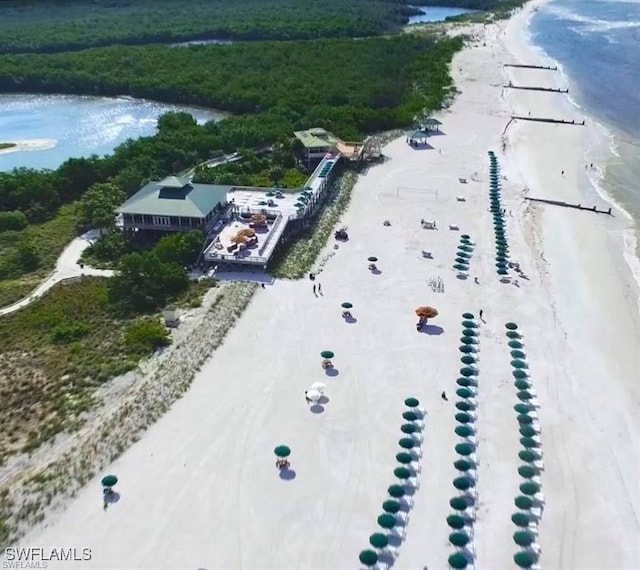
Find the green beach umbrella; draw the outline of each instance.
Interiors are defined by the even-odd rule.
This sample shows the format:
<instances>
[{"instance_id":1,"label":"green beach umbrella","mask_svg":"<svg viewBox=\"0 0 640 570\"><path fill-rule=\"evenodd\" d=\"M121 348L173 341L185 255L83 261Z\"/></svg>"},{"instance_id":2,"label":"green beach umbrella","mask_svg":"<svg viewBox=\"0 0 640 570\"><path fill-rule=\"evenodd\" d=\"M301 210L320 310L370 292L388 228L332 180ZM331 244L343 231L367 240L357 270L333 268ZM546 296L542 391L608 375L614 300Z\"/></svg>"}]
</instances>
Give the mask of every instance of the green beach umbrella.
<instances>
[{"instance_id":1,"label":"green beach umbrella","mask_svg":"<svg viewBox=\"0 0 640 570\"><path fill-rule=\"evenodd\" d=\"M470 399L474 397L474 393L466 387L464 387L456 390L456 394L461 398Z\"/></svg>"},{"instance_id":2,"label":"green beach umbrella","mask_svg":"<svg viewBox=\"0 0 640 570\"><path fill-rule=\"evenodd\" d=\"M466 568L468 565L468 561L464 555L459 552L457 552L449 556L448 561L450 567L457 570Z\"/></svg>"},{"instance_id":3,"label":"green beach umbrella","mask_svg":"<svg viewBox=\"0 0 640 570\"><path fill-rule=\"evenodd\" d=\"M461 357L461 362L465 364L473 364L477 362L477 358L473 356L469 355L466 355Z\"/></svg>"},{"instance_id":4,"label":"green beach umbrella","mask_svg":"<svg viewBox=\"0 0 640 570\"><path fill-rule=\"evenodd\" d=\"M454 430L457 435L461 437L469 437L475 434L475 432L472 427L471 427L467 425L458 425L460 426L456 426Z\"/></svg>"},{"instance_id":5,"label":"green beach umbrella","mask_svg":"<svg viewBox=\"0 0 640 570\"><path fill-rule=\"evenodd\" d=\"M531 387L530 383L522 379L519 379L514 382L514 384L518 390L526 390Z\"/></svg>"},{"instance_id":6,"label":"green beach umbrella","mask_svg":"<svg viewBox=\"0 0 640 570\"><path fill-rule=\"evenodd\" d=\"M467 345L474 344L478 344L478 340L472 337L461 337L460 340L461 343Z\"/></svg>"},{"instance_id":7,"label":"green beach umbrella","mask_svg":"<svg viewBox=\"0 0 640 570\"><path fill-rule=\"evenodd\" d=\"M118 480L117 476L113 475L108 475L104 477L103 477L101 481L101 484L105 487L111 487L117 484Z\"/></svg>"},{"instance_id":8,"label":"green beach umbrella","mask_svg":"<svg viewBox=\"0 0 640 570\"><path fill-rule=\"evenodd\" d=\"M390 514L387 513L380 515L377 519L378 524L383 528L388 529L394 528L397 522L396 517Z\"/></svg>"},{"instance_id":9,"label":"green beach umbrella","mask_svg":"<svg viewBox=\"0 0 640 570\"><path fill-rule=\"evenodd\" d=\"M520 442L522 446L528 449L533 449L538 448L541 446L540 445L536 440L529 436L527 436L520 438Z\"/></svg>"},{"instance_id":10,"label":"green beach umbrella","mask_svg":"<svg viewBox=\"0 0 640 570\"><path fill-rule=\"evenodd\" d=\"M522 465L518 467L518 472L520 476L527 479L531 479L537 475L537 470L533 467L529 465Z\"/></svg>"},{"instance_id":11,"label":"green beach umbrella","mask_svg":"<svg viewBox=\"0 0 640 570\"><path fill-rule=\"evenodd\" d=\"M452 545L456 547L461 548L465 547L470 541L470 537L466 533L460 532L455 532L450 534L449 535L449 541Z\"/></svg>"},{"instance_id":12,"label":"green beach umbrella","mask_svg":"<svg viewBox=\"0 0 640 570\"><path fill-rule=\"evenodd\" d=\"M520 341L516 340L512 340L508 342L509 347L516 349L522 349L524 346Z\"/></svg>"},{"instance_id":13,"label":"green beach umbrella","mask_svg":"<svg viewBox=\"0 0 640 570\"><path fill-rule=\"evenodd\" d=\"M323 351L320 354L322 358L329 359L334 358L335 355L334 352L327 350Z\"/></svg>"},{"instance_id":14,"label":"green beach umbrella","mask_svg":"<svg viewBox=\"0 0 640 570\"><path fill-rule=\"evenodd\" d=\"M517 379L524 379L528 377L528 375L525 370L521 369L515 369L512 371L512 375Z\"/></svg>"},{"instance_id":15,"label":"green beach umbrella","mask_svg":"<svg viewBox=\"0 0 640 570\"><path fill-rule=\"evenodd\" d=\"M466 354L475 353L476 349L473 347L469 345L463 345L458 348L458 350L461 352Z\"/></svg>"},{"instance_id":16,"label":"green beach umbrella","mask_svg":"<svg viewBox=\"0 0 640 570\"><path fill-rule=\"evenodd\" d=\"M415 408L419 406L419 400L415 398L411 397L406 399L405 400L404 402L406 406L411 408Z\"/></svg>"},{"instance_id":17,"label":"green beach umbrella","mask_svg":"<svg viewBox=\"0 0 640 570\"><path fill-rule=\"evenodd\" d=\"M455 452L462 456L467 456L471 455L474 451L474 449L475 449L473 445L468 443L460 443L455 446Z\"/></svg>"},{"instance_id":18,"label":"green beach umbrella","mask_svg":"<svg viewBox=\"0 0 640 570\"><path fill-rule=\"evenodd\" d=\"M412 434L420 431L420 428L414 424L403 424L401 427L401 431L404 433L408 434Z\"/></svg>"},{"instance_id":19,"label":"green beach umbrella","mask_svg":"<svg viewBox=\"0 0 640 570\"><path fill-rule=\"evenodd\" d=\"M275 455L280 458L284 458L289 456L291 452L290 448L288 446L284 445L279 445L281 446L277 446L274 450Z\"/></svg>"},{"instance_id":20,"label":"green beach umbrella","mask_svg":"<svg viewBox=\"0 0 640 570\"><path fill-rule=\"evenodd\" d=\"M383 510L388 513L395 514L400 511L401 507L400 503L394 500L388 500L383 503Z\"/></svg>"},{"instance_id":21,"label":"green beach umbrella","mask_svg":"<svg viewBox=\"0 0 640 570\"><path fill-rule=\"evenodd\" d=\"M535 542L535 535L529 531L516 531L513 535L514 542L518 545L522 547L527 547Z\"/></svg>"},{"instance_id":22,"label":"green beach umbrella","mask_svg":"<svg viewBox=\"0 0 640 570\"><path fill-rule=\"evenodd\" d=\"M468 377L477 375L477 371L473 368L468 367L464 367L460 369L460 375Z\"/></svg>"},{"instance_id":23,"label":"green beach umbrella","mask_svg":"<svg viewBox=\"0 0 640 570\"><path fill-rule=\"evenodd\" d=\"M509 339L520 339L521 337L520 333L517 331L508 331L507 330L506 335Z\"/></svg>"},{"instance_id":24,"label":"green beach umbrella","mask_svg":"<svg viewBox=\"0 0 640 570\"><path fill-rule=\"evenodd\" d=\"M511 350L510 353L511 357L515 359L522 359L526 358L526 354L522 351L520 350Z\"/></svg>"},{"instance_id":25,"label":"green beach umbrella","mask_svg":"<svg viewBox=\"0 0 640 570\"><path fill-rule=\"evenodd\" d=\"M470 253L462 251L457 251L456 254L458 258L461 258L466 260L465 263L468 263L468 261L472 256Z\"/></svg>"},{"instance_id":26,"label":"green beach umbrella","mask_svg":"<svg viewBox=\"0 0 640 570\"><path fill-rule=\"evenodd\" d=\"M399 463L404 464L410 464L414 459L414 458L411 454L404 452L399 452L401 453L396 454L396 459Z\"/></svg>"},{"instance_id":27,"label":"green beach umbrella","mask_svg":"<svg viewBox=\"0 0 640 570\"><path fill-rule=\"evenodd\" d=\"M515 368L523 369L528 368L528 367L527 363L523 360L517 359L515 359L511 361L511 366Z\"/></svg>"},{"instance_id":28,"label":"green beach umbrella","mask_svg":"<svg viewBox=\"0 0 640 570\"><path fill-rule=\"evenodd\" d=\"M349 302L343 302L341 305L342 308L349 309L353 307L353 304Z\"/></svg>"},{"instance_id":29,"label":"green beach umbrella","mask_svg":"<svg viewBox=\"0 0 640 570\"><path fill-rule=\"evenodd\" d=\"M519 327L518 326L516 323L512 322L507 322L505 325L505 327L509 330L515 330Z\"/></svg>"},{"instance_id":30,"label":"green beach umbrella","mask_svg":"<svg viewBox=\"0 0 640 570\"><path fill-rule=\"evenodd\" d=\"M497 274L502 275L508 275L508 270L504 269L498 269L497 272Z\"/></svg>"},{"instance_id":31,"label":"green beach umbrella","mask_svg":"<svg viewBox=\"0 0 640 570\"><path fill-rule=\"evenodd\" d=\"M466 319L462 321L462 326L466 328L471 329L478 328L478 326L476 322L472 320L471 320Z\"/></svg>"},{"instance_id":32,"label":"green beach umbrella","mask_svg":"<svg viewBox=\"0 0 640 570\"><path fill-rule=\"evenodd\" d=\"M404 467L399 467L395 469L394 470L394 474L397 478L405 480L411 478L412 474L410 470Z\"/></svg>"},{"instance_id":33,"label":"green beach umbrella","mask_svg":"<svg viewBox=\"0 0 640 570\"><path fill-rule=\"evenodd\" d=\"M474 248L472 247L474 246L466 245L459 245L457 249L463 251L468 252L472 252Z\"/></svg>"},{"instance_id":34,"label":"green beach umbrella","mask_svg":"<svg viewBox=\"0 0 640 570\"><path fill-rule=\"evenodd\" d=\"M524 449L526 450L522 450L518 453L518 457L523 461L530 463L532 463L541 458L540 457L540 456L533 452L528 449Z\"/></svg>"},{"instance_id":35,"label":"green beach umbrella","mask_svg":"<svg viewBox=\"0 0 640 570\"><path fill-rule=\"evenodd\" d=\"M467 271L469 270L469 266L465 264L461 264L457 263L452 266L452 267L457 270L462 272Z\"/></svg>"},{"instance_id":36,"label":"green beach umbrella","mask_svg":"<svg viewBox=\"0 0 640 570\"><path fill-rule=\"evenodd\" d=\"M374 551L370 550L363 550L359 555L359 559L361 563L368 567L371 567L376 565L378 561L378 555Z\"/></svg>"},{"instance_id":37,"label":"green beach umbrella","mask_svg":"<svg viewBox=\"0 0 640 570\"><path fill-rule=\"evenodd\" d=\"M416 446L416 443L414 439L410 438L403 438L399 440L399 444L401 448L407 449L411 449Z\"/></svg>"},{"instance_id":38,"label":"green beach umbrella","mask_svg":"<svg viewBox=\"0 0 640 570\"><path fill-rule=\"evenodd\" d=\"M458 477L453 480L452 484L455 488L461 491L465 491L475 486L473 479L466 477Z\"/></svg>"},{"instance_id":39,"label":"green beach umbrella","mask_svg":"<svg viewBox=\"0 0 640 570\"><path fill-rule=\"evenodd\" d=\"M530 392L526 391L519 391L517 394L518 399L526 401L526 400L530 400L533 399L533 395Z\"/></svg>"},{"instance_id":40,"label":"green beach umbrella","mask_svg":"<svg viewBox=\"0 0 640 570\"><path fill-rule=\"evenodd\" d=\"M537 433L536 429L533 426L529 425L522 425L521 423L519 430L520 434L524 437L534 437Z\"/></svg>"},{"instance_id":41,"label":"green beach umbrella","mask_svg":"<svg viewBox=\"0 0 640 570\"><path fill-rule=\"evenodd\" d=\"M522 494L527 495L533 495L537 494L540 490L540 486L536 483L531 481L526 482L521 484L519 488Z\"/></svg>"},{"instance_id":42,"label":"green beach umbrella","mask_svg":"<svg viewBox=\"0 0 640 570\"><path fill-rule=\"evenodd\" d=\"M476 318L475 317L474 314L467 312L466 312L462 314L463 319L467 320L471 320Z\"/></svg>"},{"instance_id":43,"label":"green beach umbrella","mask_svg":"<svg viewBox=\"0 0 640 570\"><path fill-rule=\"evenodd\" d=\"M459 471L461 471L465 472L470 470L473 469L473 464L466 460L462 459L461 459L454 462L454 467Z\"/></svg>"},{"instance_id":44,"label":"green beach umbrella","mask_svg":"<svg viewBox=\"0 0 640 570\"><path fill-rule=\"evenodd\" d=\"M521 414L517 416L517 421L522 425L527 425L533 423L533 418L525 414Z\"/></svg>"},{"instance_id":45,"label":"green beach umbrella","mask_svg":"<svg viewBox=\"0 0 640 570\"><path fill-rule=\"evenodd\" d=\"M520 551L514 555L513 560L519 567L527 569L531 568L535 564L537 559L531 552L527 551Z\"/></svg>"},{"instance_id":46,"label":"green beach umbrella","mask_svg":"<svg viewBox=\"0 0 640 570\"><path fill-rule=\"evenodd\" d=\"M374 256L371 256L366 259L370 262L377 262L378 260L378 258Z\"/></svg>"},{"instance_id":47,"label":"green beach umbrella","mask_svg":"<svg viewBox=\"0 0 640 570\"><path fill-rule=\"evenodd\" d=\"M455 403L455 407L459 410L463 412L467 412L470 411L475 407L470 404L470 403L464 401L460 401Z\"/></svg>"},{"instance_id":48,"label":"green beach umbrella","mask_svg":"<svg viewBox=\"0 0 640 570\"><path fill-rule=\"evenodd\" d=\"M534 407L530 405L523 403L519 403L514 405L513 409L520 414L525 414L530 412L534 410Z\"/></svg>"},{"instance_id":49,"label":"green beach umbrella","mask_svg":"<svg viewBox=\"0 0 640 570\"><path fill-rule=\"evenodd\" d=\"M521 495L516 497L514 501L515 506L521 509L526 510L533 508L533 502L531 498L527 496Z\"/></svg>"},{"instance_id":50,"label":"green beach umbrella","mask_svg":"<svg viewBox=\"0 0 640 570\"><path fill-rule=\"evenodd\" d=\"M418 415L414 412L410 411L405 411L407 412L403 412L402 417L407 421L412 422L417 420L418 419Z\"/></svg>"},{"instance_id":51,"label":"green beach umbrella","mask_svg":"<svg viewBox=\"0 0 640 570\"><path fill-rule=\"evenodd\" d=\"M468 378L457 378L456 383L460 386L467 388L465 387L473 386L474 382Z\"/></svg>"},{"instance_id":52,"label":"green beach umbrella","mask_svg":"<svg viewBox=\"0 0 640 570\"><path fill-rule=\"evenodd\" d=\"M458 515L449 515L446 520L448 525L449 526L454 529L460 529L464 528L465 524L465 519Z\"/></svg>"},{"instance_id":53,"label":"green beach umbrella","mask_svg":"<svg viewBox=\"0 0 640 570\"><path fill-rule=\"evenodd\" d=\"M468 262L469 261L465 258L460 257L456 257L454 260L456 264L467 264Z\"/></svg>"},{"instance_id":54,"label":"green beach umbrella","mask_svg":"<svg viewBox=\"0 0 640 570\"><path fill-rule=\"evenodd\" d=\"M469 414L462 412L455 414L455 419L462 424L473 423L473 417Z\"/></svg>"},{"instance_id":55,"label":"green beach umbrella","mask_svg":"<svg viewBox=\"0 0 640 570\"><path fill-rule=\"evenodd\" d=\"M390 496L395 498L399 498L403 497L406 493L404 489L401 485L393 485L389 486L387 491Z\"/></svg>"},{"instance_id":56,"label":"green beach umbrella","mask_svg":"<svg viewBox=\"0 0 640 570\"><path fill-rule=\"evenodd\" d=\"M524 528L528 527L530 523L531 519L529 515L521 512L516 513L512 514L511 519L513 523L517 526Z\"/></svg>"},{"instance_id":57,"label":"green beach umbrella","mask_svg":"<svg viewBox=\"0 0 640 570\"><path fill-rule=\"evenodd\" d=\"M389 543L388 536L382 533L375 533L369 536L369 542L374 548L383 549L387 547Z\"/></svg>"}]
</instances>

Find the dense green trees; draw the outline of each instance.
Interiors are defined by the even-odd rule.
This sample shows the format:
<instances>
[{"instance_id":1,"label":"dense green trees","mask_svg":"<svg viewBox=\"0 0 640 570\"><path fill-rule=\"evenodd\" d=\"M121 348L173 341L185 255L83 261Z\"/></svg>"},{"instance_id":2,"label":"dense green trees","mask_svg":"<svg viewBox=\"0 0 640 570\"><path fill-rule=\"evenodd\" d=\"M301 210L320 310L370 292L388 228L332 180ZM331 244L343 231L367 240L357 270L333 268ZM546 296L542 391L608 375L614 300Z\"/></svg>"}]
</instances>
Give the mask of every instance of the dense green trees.
<instances>
[{"instance_id":1,"label":"dense green trees","mask_svg":"<svg viewBox=\"0 0 640 570\"><path fill-rule=\"evenodd\" d=\"M189 232L176 234L171 234L161 238L152 249L162 263L176 263L183 266L190 266L195 263L202 248L205 237L201 231L194 230Z\"/></svg>"},{"instance_id":2,"label":"dense green trees","mask_svg":"<svg viewBox=\"0 0 640 570\"><path fill-rule=\"evenodd\" d=\"M0 211L0 232L8 231L18 231L24 229L28 224L28 220L24 213L18 210L14 211Z\"/></svg>"},{"instance_id":3,"label":"dense green trees","mask_svg":"<svg viewBox=\"0 0 640 570\"><path fill-rule=\"evenodd\" d=\"M411 13L405 2L398 0L306 0L303 4L298 0L183 0L120 0L116 2L100 0L5 0L0 3L0 52L63 51L115 44L165 43L188 40L222 38L237 40L279 39L284 40L329 37L359 37L384 33L396 30L407 21L407 14Z\"/></svg>"},{"instance_id":4,"label":"dense green trees","mask_svg":"<svg viewBox=\"0 0 640 570\"><path fill-rule=\"evenodd\" d=\"M125 192L115 184L111 183L96 183L89 188L83 196L80 203L82 219L81 222L89 226L102 230L114 227L116 214L115 209L123 203L125 199Z\"/></svg>"}]
</instances>

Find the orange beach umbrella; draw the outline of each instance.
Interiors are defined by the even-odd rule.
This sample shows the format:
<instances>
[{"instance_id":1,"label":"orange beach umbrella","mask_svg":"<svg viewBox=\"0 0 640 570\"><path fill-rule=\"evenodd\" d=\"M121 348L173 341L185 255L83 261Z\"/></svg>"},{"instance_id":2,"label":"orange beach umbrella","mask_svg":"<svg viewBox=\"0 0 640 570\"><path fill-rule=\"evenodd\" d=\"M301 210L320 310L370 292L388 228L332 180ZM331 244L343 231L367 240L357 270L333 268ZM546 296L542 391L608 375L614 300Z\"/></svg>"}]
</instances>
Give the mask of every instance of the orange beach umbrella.
<instances>
[{"instance_id":1,"label":"orange beach umbrella","mask_svg":"<svg viewBox=\"0 0 640 570\"><path fill-rule=\"evenodd\" d=\"M437 316L439 312L435 308L428 306L422 306L417 308L415 312L418 317L425 318L433 318Z\"/></svg>"}]
</instances>

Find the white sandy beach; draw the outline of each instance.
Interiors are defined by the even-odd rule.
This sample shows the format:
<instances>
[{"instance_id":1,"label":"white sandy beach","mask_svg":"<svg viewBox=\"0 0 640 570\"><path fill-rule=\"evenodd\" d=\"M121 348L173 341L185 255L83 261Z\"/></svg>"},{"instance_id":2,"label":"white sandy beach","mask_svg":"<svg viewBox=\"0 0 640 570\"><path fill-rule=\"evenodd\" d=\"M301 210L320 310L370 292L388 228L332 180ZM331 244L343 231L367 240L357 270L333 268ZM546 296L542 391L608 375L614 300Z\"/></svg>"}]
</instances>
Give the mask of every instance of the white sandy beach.
<instances>
[{"instance_id":1,"label":"white sandy beach","mask_svg":"<svg viewBox=\"0 0 640 570\"><path fill-rule=\"evenodd\" d=\"M7 142L16 145L8 148L0 149L0 154L23 151L32 151L47 150L55 147L58 142L54 139L24 139L26 140L6 141L0 141L1 142Z\"/></svg>"},{"instance_id":2,"label":"white sandy beach","mask_svg":"<svg viewBox=\"0 0 640 570\"><path fill-rule=\"evenodd\" d=\"M278 282L258 292L237 326L198 374L189 392L133 446L79 493L64 512L55 513L20 542L20 546L91 548L91 561L50 563L48 568L153 569L359 569L358 553L366 548L394 477L405 397L416 396L427 411L417 482L394 569L448 569L449 499L459 494L453 487L456 436L454 432L462 313L485 311L480 330L477 422L477 518L472 531L476 569L515 569L512 514L521 478L517 472L520 435L513 406L517 402L504 323L515 321L522 333L538 404L544 468L541 478L545 507L539 526L540 568L550 569L635 569L640 555L639 324L637 287L624 263L615 237L624 227L623 218L524 202L523 187L531 196L606 206L586 184L584 151L589 128L520 122L508 128L505 153L501 151L502 134L512 112L582 121L563 95L502 89L502 84L556 85L558 73L501 67L506 62L536 63L538 57L523 40L531 5L509 21L474 30L486 37L454 58L453 71L460 94L450 109L441 115L443 134L430 139L433 149L413 150L402 137L385 147L386 163L372 167L357 183L345 221L351 240L322 255L332 255L318 279L324 295L314 297L311 281ZM518 284L500 282L494 266L494 236L489 204L489 150L495 150L504 175L503 194L511 256L528 276ZM451 267L463 232L476 242L469 279L461 281ZM320 414L311 412L302 394L315 381L326 382L328 401ZM290 445L294 479L282 480L274 466L273 447ZM103 513L100 476L116 473L120 500ZM440 311L425 333L416 333L414 308L428 303ZM320 366L320 350L334 350L337 376L327 376ZM340 302L351 301L356 323L345 323L340 314ZM367 256L378 256L379 276L368 272ZM434 293L426 281L441 277L445 293ZM437 220L438 230L421 230L420 218ZM422 250L432 251L433 259L423 259ZM445 389L450 401L439 398Z\"/></svg>"}]
</instances>

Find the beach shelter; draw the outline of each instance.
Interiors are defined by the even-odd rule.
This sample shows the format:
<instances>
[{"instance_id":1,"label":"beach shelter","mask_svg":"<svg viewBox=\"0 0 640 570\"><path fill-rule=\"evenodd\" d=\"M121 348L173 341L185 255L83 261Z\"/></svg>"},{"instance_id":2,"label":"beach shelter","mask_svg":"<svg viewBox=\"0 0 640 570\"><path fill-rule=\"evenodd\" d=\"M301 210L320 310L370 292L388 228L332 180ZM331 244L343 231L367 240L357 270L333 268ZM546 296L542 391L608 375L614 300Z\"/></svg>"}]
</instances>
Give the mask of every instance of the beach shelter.
<instances>
[{"instance_id":1,"label":"beach shelter","mask_svg":"<svg viewBox=\"0 0 640 570\"><path fill-rule=\"evenodd\" d=\"M392 529L397 523L396 516L387 513L380 515L377 519L378 524L383 528L388 529Z\"/></svg>"},{"instance_id":2,"label":"beach shelter","mask_svg":"<svg viewBox=\"0 0 640 570\"><path fill-rule=\"evenodd\" d=\"M468 565L468 560L461 552L457 552L449 556L448 561L450 567L457 570L466 568Z\"/></svg>"},{"instance_id":3,"label":"beach shelter","mask_svg":"<svg viewBox=\"0 0 640 570\"><path fill-rule=\"evenodd\" d=\"M460 529L464 528L465 524L465 519L459 515L449 515L446 520L449 526L454 529Z\"/></svg>"},{"instance_id":4,"label":"beach shelter","mask_svg":"<svg viewBox=\"0 0 640 570\"><path fill-rule=\"evenodd\" d=\"M461 357L461 362L464 364L473 364L477 362L477 358L473 356L469 355L466 355Z\"/></svg>"},{"instance_id":5,"label":"beach shelter","mask_svg":"<svg viewBox=\"0 0 640 570\"><path fill-rule=\"evenodd\" d=\"M540 490L540 485L532 481L528 481L521 484L519 488L522 494L531 496L537 494Z\"/></svg>"},{"instance_id":6,"label":"beach shelter","mask_svg":"<svg viewBox=\"0 0 640 570\"><path fill-rule=\"evenodd\" d=\"M516 497L514 501L515 507L525 510L531 509L533 506L533 500L527 496L521 495Z\"/></svg>"},{"instance_id":7,"label":"beach shelter","mask_svg":"<svg viewBox=\"0 0 640 570\"><path fill-rule=\"evenodd\" d=\"M472 427L471 427L467 425L460 425L455 427L454 431L458 436L463 437L468 437L472 436L476 433L475 432Z\"/></svg>"},{"instance_id":8,"label":"beach shelter","mask_svg":"<svg viewBox=\"0 0 640 570\"><path fill-rule=\"evenodd\" d=\"M420 429L417 425L413 424L403 424L401 427L401 431L406 434L411 434L416 433L421 430Z\"/></svg>"},{"instance_id":9,"label":"beach shelter","mask_svg":"<svg viewBox=\"0 0 640 570\"><path fill-rule=\"evenodd\" d=\"M533 418L525 414L521 414L517 416L517 421L522 425L527 425L533 423Z\"/></svg>"},{"instance_id":10,"label":"beach shelter","mask_svg":"<svg viewBox=\"0 0 640 570\"><path fill-rule=\"evenodd\" d=\"M389 495L395 498L399 498L403 497L406 493L404 489L401 485L390 485L387 490Z\"/></svg>"},{"instance_id":11,"label":"beach shelter","mask_svg":"<svg viewBox=\"0 0 640 570\"><path fill-rule=\"evenodd\" d=\"M473 467L474 467L472 463L466 460L462 459L454 461L454 467L459 471L465 472L473 469Z\"/></svg>"},{"instance_id":12,"label":"beach shelter","mask_svg":"<svg viewBox=\"0 0 640 570\"><path fill-rule=\"evenodd\" d=\"M396 459L399 463L404 464L410 464L414 459L414 457L410 454L405 452L401 452L397 454L396 455Z\"/></svg>"},{"instance_id":13,"label":"beach shelter","mask_svg":"<svg viewBox=\"0 0 640 570\"><path fill-rule=\"evenodd\" d=\"M394 500L388 500L383 503L383 510L387 513L395 514L399 512L401 508L401 507L400 503Z\"/></svg>"},{"instance_id":14,"label":"beach shelter","mask_svg":"<svg viewBox=\"0 0 640 570\"><path fill-rule=\"evenodd\" d=\"M457 511L465 511L468 507L467 503L463 497L455 497L451 499L450 499L449 503L452 509L456 510Z\"/></svg>"},{"instance_id":15,"label":"beach shelter","mask_svg":"<svg viewBox=\"0 0 640 570\"><path fill-rule=\"evenodd\" d=\"M388 536L382 533L375 533L369 536L369 542L374 548L383 549L388 546L389 542Z\"/></svg>"},{"instance_id":16,"label":"beach shelter","mask_svg":"<svg viewBox=\"0 0 640 570\"><path fill-rule=\"evenodd\" d=\"M412 422L417 420L418 419L418 415L414 412L410 411L405 411L407 412L403 412L402 417L407 421Z\"/></svg>"},{"instance_id":17,"label":"beach shelter","mask_svg":"<svg viewBox=\"0 0 640 570\"><path fill-rule=\"evenodd\" d=\"M455 419L462 424L473 423L474 419L473 418L470 414L462 412L455 414Z\"/></svg>"},{"instance_id":18,"label":"beach shelter","mask_svg":"<svg viewBox=\"0 0 640 570\"><path fill-rule=\"evenodd\" d=\"M467 456L472 455L475 449L473 445L469 443L460 443L455 446L455 452L462 456Z\"/></svg>"},{"instance_id":19,"label":"beach shelter","mask_svg":"<svg viewBox=\"0 0 640 570\"><path fill-rule=\"evenodd\" d=\"M532 451L527 449L523 450L521 450L518 454L519 458L523 461L527 462L528 463L532 463L540 459L540 456Z\"/></svg>"},{"instance_id":20,"label":"beach shelter","mask_svg":"<svg viewBox=\"0 0 640 570\"><path fill-rule=\"evenodd\" d=\"M466 477L458 477L453 480L452 484L455 488L461 491L465 491L475 486L473 479Z\"/></svg>"},{"instance_id":21,"label":"beach shelter","mask_svg":"<svg viewBox=\"0 0 640 570\"><path fill-rule=\"evenodd\" d=\"M470 541L470 537L466 533L460 532L455 532L450 534L449 535L449 541L452 545L456 547L461 548L465 547Z\"/></svg>"},{"instance_id":22,"label":"beach shelter","mask_svg":"<svg viewBox=\"0 0 640 570\"><path fill-rule=\"evenodd\" d=\"M518 467L518 472L520 476L527 479L531 479L535 477L538 473L536 469L533 467L529 465L523 465Z\"/></svg>"},{"instance_id":23,"label":"beach shelter","mask_svg":"<svg viewBox=\"0 0 640 570\"><path fill-rule=\"evenodd\" d=\"M521 512L516 513L512 514L511 519L513 523L517 526L524 528L528 527L530 523L531 519L529 515Z\"/></svg>"},{"instance_id":24,"label":"beach shelter","mask_svg":"<svg viewBox=\"0 0 640 570\"><path fill-rule=\"evenodd\" d=\"M404 467L399 467L395 469L394 470L394 475L398 478L404 480L411 478L412 474L410 470Z\"/></svg>"},{"instance_id":25,"label":"beach shelter","mask_svg":"<svg viewBox=\"0 0 640 570\"><path fill-rule=\"evenodd\" d=\"M399 444L401 448L407 449L411 449L416 446L416 443L414 439L410 438L403 438L399 440Z\"/></svg>"},{"instance_id":26,"label":"beach shelter","mask_svg":"<svg viewBox=\"0 0 640 570\"><path fill-rule=\"evenodd\" d=\"M118 480L117 476L113 475L105 475L101 480L101 484L105 487L112 487L117 484Z\"/></svg>"},{"instance_id":27,"label":"beach shelter","mask_svg":"<svg viewBox=\"0 0 640 570\"><path fill-rule=\"evenodd\" d=\"M421 318L427 318L427 319L436 317L438 315L438 311L434 308L429 306L420 306L415 311L416 315Z\"/></svg>"},{"instance_id":28,"label":"beach shelter","mask_svg":"<svg viewBox=\"0 0 640 570\"><path fill-rule=\"evenodd\" d=\"M474 397L474 393L466 387L464 387L456 390L456 395L457 395L462 398L469 399L473 399Z\"/></svg>"},{"instance_id":29,"label":"beach shelter","mask_svg":"<svg viewBox=\"0 0 640 570\"><path fill-rule=\"evenodd\" d=\"M522 547L527 547L535 542L535 535L530 531L526 531L516 531L513 535L514 542L518 545Z\"/></svg>"},{"instance_id":30,"label":"beach shelter","mask_svg":"<svg viewBox=\"0 0 640 570\"><path fill-rule=\"evenodd\" d=\"M524 550L515 554L513 558L515 563L522 568L529 569L535 564L537 559L534 554L529 551L524 551Z\"/></svg>"},{"instance_id":31,"label":"beach shelter","mask_svg":"<svg viewBox=\"0 0 640 570\"><path fill-rule=\"evenodd\" d=\"M347 309L353 308L353 304L349 302L343 302L341 305L342 308Z\"/></svg>"},{"instance_id":32,"label":"beach shelter","mask_svg":"<svg viewBox=\"0 0 640 570\"><path fill-rule=\"evenodd\" d=\"M528 449L533 449L538 448L541 446L540 445L536 440L529 436L524 436L526 437L521 437L520 440L519 440L522 446Z\"/></svg>"},{"instance_id":33,"label":"beach shelter","mask_svg":"<svg viewBox=\"0 0 640 570\"><path fill-rule=\"evenodd\" d=\"M359 555L359 559L361 563L368 567L372 567L376 565L378 561L378 555L374 551L370 550L363 550Z\"/></svg>"},{"instance_id":34,"label":"beach shelter","mask_svg":"<svg viewBox=\"0 0 640 570\"><path fill-rule=\"evenodd\" d=\"M290 448L288 446L284 445L278 445L274 450L275 455L279 458L285 458L289 456L291 452Z\"/></svg>"},{"instance_id":35,"label":"beach shelter","mask_svg":"<svg viewBox=\"0 0 640 570\"><path fill-rule=\"evenodd\" d=\"M455 405L456 409L461 410L459 411L466 412L471 411L475 407L469 403L465 401L459 401L455 403Z\"/></svg>"},{"instance_id":36,"label":"beach shelter","mask_svg":"<svg viewBox=\"0 0 640 570\"><path fill-rule=\"evenodd\" d=\"M405 398L404 404L408 407L413 408L417 408L419 405L419 400L415 398L411 397L406 399Z\"/></svg>"},{"instance_id":37,"label":"beach shelter","mask_svg":"<svg viewBox=\"0 0 640 570\"><path fill-rule=\"evenodd\" d=\"M520 434L525 437L534 437L537 433L536 429L533 426L529 425L521 425L519 429Z\"/></svg>"}]
</instances>

